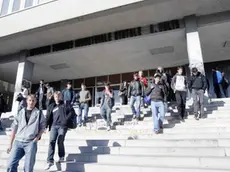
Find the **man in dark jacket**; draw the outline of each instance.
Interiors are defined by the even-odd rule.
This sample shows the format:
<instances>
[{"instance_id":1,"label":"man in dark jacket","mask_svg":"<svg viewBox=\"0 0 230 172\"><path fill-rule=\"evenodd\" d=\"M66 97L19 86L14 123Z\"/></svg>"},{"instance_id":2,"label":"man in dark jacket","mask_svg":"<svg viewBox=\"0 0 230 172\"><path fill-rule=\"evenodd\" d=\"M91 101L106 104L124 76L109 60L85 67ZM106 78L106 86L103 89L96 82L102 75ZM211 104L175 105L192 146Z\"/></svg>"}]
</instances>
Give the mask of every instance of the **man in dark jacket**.
<instances>
[{"instance_id":1,"label":"man in dark jacket","mask_svg":"<svg viewBox=\"0 0 230 172\"><path fill-rule=\"evenodd\" d=\"M4 100L3 95L4 94L0 93L0 131L4 130L3 129L1 122L1 117L2 113L4 113L6 109L6 104Z\"/></svg>"},{"instance_id":2,"label":"man in dark jacket","mask_svg":"<svg viewBox=\"0 0 230 172\"><path fill-rule=\"evenodd\" d=\"M198 120L200 119L198 118L203 118L204 116L204 94L207 88L207 82L205 76L199 72L197 68L192 68L192 75L189 81L189 89L192 91L192 95L194 107L194 111L195 119ZM200 106L200 115L199 117L198 110Z\"/></svg>"},{"instance_id":3,"label":"man in dark jacket","mask_svg":"<svg viewBox=\"0 0 230 172\"><path fill-rule=\"evenodd\" d=\"M41 80L40 83L40 85L36 93L36 97L38 98L39 108L40 110L44 110L46 108L44 108L46 100L46 92L47 90L44 83L44 80Z\"/></svg>"},{"instance_id":4,"label":"man in dark jacket","mask_svg":"<svg viewBox=\"0 0 230 172\"><path fill-rule=\"evenodd\" d=\"M140 81L137 73L133 73L135 74L133 75L134 79L130 84L128 91L128 98L130 98L130 104L132 111L133 115L133 119L135 119L139 120L140 118L140 112L141 102L141 98L144 97L144 86L142 82ZM135 107L135 102L136 104L136 110Z\"/></svg>"},{"instance_id":5,"label":"man in dark jacket","mask_svg":"<svg viewBox=\"0 0 230 172\"><path fill-rule=\"evenodd\" d=\"M49 149L48 152L47 165L46 170L50 169L50 167L54 165L54 160L55 146L56 140L58 145L59 162L58 160L59 163L64 161L65 153L65 149L64 144L65 136L67 132L68 127L68 123L71 119L73 113L74 115L74 110L71 105L67 105L61 100L61 96L62 96L60 91L54 93L54 97L55 103L51 104L48 109L47 112L47 120L46 125L48 129L49 127L50 133Z\"/></svg>"},{"instance_id":6,"label":"man in dark jacket","mask_svg":"<svg viewBox=\"0 0 230 172\"><path fill-rule=\"evenodd\" d=\"M101 101L101 114L102 118L106 121L107 127L108 132L111 128L112 122L111 117L112 109L114 105L114 95L113 91L110 87L110 85L111 84L107 83L105 85L105 91L104 89Z\"/></svg>"},{"instance_id":7,"label":"man in dark jacket","mask_svg":"<svg viewBox=\"0 0 230 172\"><path fill-rule=\"evenodd\" d=\"M150 95L151 101L151 105L152 113L154 124L154 130L155 134L158 134L160 131L160 129L163 129L163 125L165 113L165 108L164 101L165 103L167 98L164 85L160 82L161 80L161 76L160 74L156 74L154 77L154 81L152 86L146 90L146 94L147 96Z\"/></svg>"},{"instance_id":8,"label":"man in dark jacket","mask_svg":"<svg viewBox=\"0 0 230 172\"><path fill-rule=\"evenodd\" d=\"M62 92L62 97L65 104L69 105L73 105L73 104L75 100L75 93L73 89L72 90L72 86L71 82L68 82L66 87Z\"/></svg>"},{"instance_id":9,"label":"man in dark jacket","mask_svg":"<svg viewBox=\"0 0 230 172\"><path fill-rule=\"evenodd\" d=\"M177 106L178 112L183 122L185 115L186 103L187 87L187 77L183 75L183 69L182 67L178 67L177 73L173 78L171 84L172 89L174 90L176 96Z\"/></svg>"}]
</instances>

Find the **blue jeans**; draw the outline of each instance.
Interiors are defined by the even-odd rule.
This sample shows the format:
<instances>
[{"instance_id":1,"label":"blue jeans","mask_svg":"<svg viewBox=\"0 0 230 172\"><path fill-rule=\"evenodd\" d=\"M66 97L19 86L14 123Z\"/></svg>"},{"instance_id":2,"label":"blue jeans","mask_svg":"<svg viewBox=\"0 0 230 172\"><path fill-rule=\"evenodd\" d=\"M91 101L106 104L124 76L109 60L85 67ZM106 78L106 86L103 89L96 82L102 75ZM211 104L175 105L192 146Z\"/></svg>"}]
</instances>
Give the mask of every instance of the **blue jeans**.
<instances>
[{"instance_id":1,"label":"blue jeans","mask_svg":"<svg viewBox=\"0 0 230 172\"><path fill-rule=\"evenodd\" d=\"M165 113L165 106L163 102L161 101L157 102L153 101L151 101L151 106L153 119L154 125L154 130L155 132L159 132L161 126L162 128L163 126L164 119Z\"/></svg>"},{"instance_id":2,"label":"blue jeans","mask_svg":"<svg viewBox=\"0 0 230 172\"><path fill-rule=\"evenodd\" d=\"M107 126L111 126L112 120L111 121L111 116L112 110L108 105L104 104L103 106L102 104L101 111L101 115L103 119L107 122Z\"/></svg>"},{"instance_id":3,"label":"blue jeans","mask_svg":"<svg viewBox=\"0 0 230 172\"><path fill-rule=\"evenodd\" d=\"M19 164L19 161L25 156L24 172L33 172L33 170L36 158L37 148L37 142L32 142L34 141L28 142L23 142L15 140L12 148L8 162L7 172L16 172L18 171L17 168Z\"/></svg>"},{"instance_id":4,"label":"blue jeans","mask_svg":"<svg viewBox=\"0 0 230 172\"><path fill-rule=\"evenodd\" d=\"M65 157L65 150L64 143L65 137L67 130L67 128L64 128L60 126L53 126L51 127L50 136L49 146L47 162L50 163L54 163L54 160L55 146L57 140L58 148L58 154L60 158Z\"/></svg>"},{"instance_id":5,"label":"blue jeans","mask_svg":"<svg viewBox=\"0 0 230 172\"><path fill-rule=\"evenodd\" d=\"M83 122L86 123L88 115L89 107L90 106L86 103L81 103L79 106L79 112L77 120L77 123L80 124L82 123L82 110L84 110L84 118Z\"/></svg>"},{"instance_id":6,"label":"blue jeans","mask_svg":"<svg viewBox=\"0 0 230 172\"><path fill-rule=\"evenodd\" d=\"M140 113L141 103L141 96L131 96L130 103L131 108L133 115L137 116L135 117L140 117ZM136 109L135 106L135 102L136 104Z\"/></svg>"}]
</instances>

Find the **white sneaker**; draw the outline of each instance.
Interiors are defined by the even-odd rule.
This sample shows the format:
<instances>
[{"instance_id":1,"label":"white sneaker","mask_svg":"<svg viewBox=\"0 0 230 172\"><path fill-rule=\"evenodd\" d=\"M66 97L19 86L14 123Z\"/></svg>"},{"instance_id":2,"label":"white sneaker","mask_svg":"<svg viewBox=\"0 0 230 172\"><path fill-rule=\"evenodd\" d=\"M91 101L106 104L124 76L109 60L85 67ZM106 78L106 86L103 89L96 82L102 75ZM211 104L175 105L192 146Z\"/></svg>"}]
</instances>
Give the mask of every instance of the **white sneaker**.
<instances>
[{"instance_id":1,"label":"white sneaker","mask_svg":"<svg viewBox=\"0 0 230 172\"><path fill-rule=\"evenodd\" d=\"M58 161L58 163L61 163L65 161L65 158L64 157L60 157Z\"/></svg>"},{"instance_id":2,"label":"white sneaker","mask_svg":"<svg viewBox=\"0 0 230 172\"><path fill-rule=\"evenodd\" d=\"M54 164L55 163L47 163L46 168L45 166L45 170L49 170Z\"/></svg>"},{"instance_id":3,"label":"white sneaker","mask_svg":"<svg viewBox=\"0 0 230 172\"><path fill-rule=\"evenodd\" d=\"M111 130L111 126L107 126L107 131L110 131Z\"/></svg>"}]
</instances>

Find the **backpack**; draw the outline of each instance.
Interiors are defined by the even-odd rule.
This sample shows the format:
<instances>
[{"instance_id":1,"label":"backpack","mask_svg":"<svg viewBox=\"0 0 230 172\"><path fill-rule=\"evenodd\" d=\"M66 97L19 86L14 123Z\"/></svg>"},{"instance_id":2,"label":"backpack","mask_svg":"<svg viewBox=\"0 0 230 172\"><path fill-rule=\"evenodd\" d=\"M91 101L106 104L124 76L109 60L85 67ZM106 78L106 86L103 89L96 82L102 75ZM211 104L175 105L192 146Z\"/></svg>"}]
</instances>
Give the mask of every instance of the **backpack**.
<instances>
[{"instance_id":1,"label":"backpack","mask_svg":"<svg viewBox=\"0 0 230 172\"><path fill-rule=\"evenodd\" d=\"M77 116L74 109L71 107L70 109L71 113L71 117L67 124L67 127L70 129L76 129L77 127Z\"/></svg>"}]
</instances>

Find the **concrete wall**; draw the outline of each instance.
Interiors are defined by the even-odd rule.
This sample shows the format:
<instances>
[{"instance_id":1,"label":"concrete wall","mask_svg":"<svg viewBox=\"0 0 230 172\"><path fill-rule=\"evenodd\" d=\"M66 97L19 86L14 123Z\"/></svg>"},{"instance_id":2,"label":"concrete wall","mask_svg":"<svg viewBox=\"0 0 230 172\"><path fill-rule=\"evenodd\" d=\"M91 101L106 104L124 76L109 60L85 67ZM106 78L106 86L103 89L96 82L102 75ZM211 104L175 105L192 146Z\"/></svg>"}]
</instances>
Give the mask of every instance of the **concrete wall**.
<instances>
[{"instance_id":1,"label":"concrete wall","mask_svg":"<svg viewBox=\"0 0 230 172\"><path fill-rule=\"evenodd\" d=\"M105 10L137 2L144 1L142 0L58 0L56 1L52 1L49 3L42 4L38 6L32 7L25 10L14 13L0 18L0 37L2 37L16 33L24 31L43 26L51 24L86 15Z\"/></svg>"}]
</instances>

